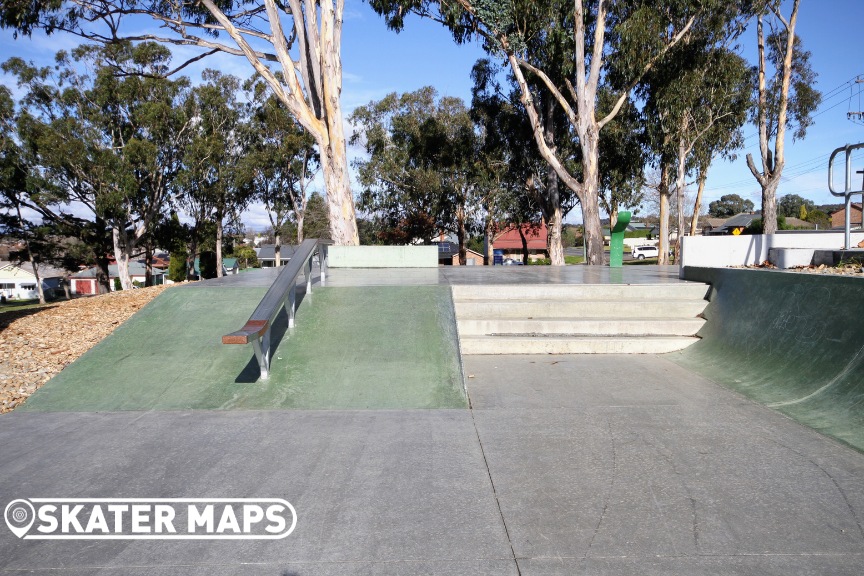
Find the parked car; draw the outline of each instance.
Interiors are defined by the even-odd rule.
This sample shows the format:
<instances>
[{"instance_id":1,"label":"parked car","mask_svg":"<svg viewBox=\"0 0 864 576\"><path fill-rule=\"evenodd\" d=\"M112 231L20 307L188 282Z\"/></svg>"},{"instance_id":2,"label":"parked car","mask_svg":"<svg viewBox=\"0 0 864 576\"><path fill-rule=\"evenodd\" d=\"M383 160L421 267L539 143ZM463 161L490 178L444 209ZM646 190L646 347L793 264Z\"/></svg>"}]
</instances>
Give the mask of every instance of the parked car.
<instances>
[{"instance_id":1,"label":"parked car","mask_svg":"<svg viewBox=\"0 0 864 576\"><path fill-rule=\"evenodd\" d=\"M508 258L503 261L503 265L508 266L522 266L524 262L510 258Z\"/></svg>"},{"instance_id":2,"label":"parked car","mask_svg":"<svg viewBox=\"0 0 864 576\"><path fill-rule=\"evenodd\" d=\"M655 258L659 257L659 250L656 246L648 245L642 245L633 247L632 252L632 256L637 259L642 260L646 258Z\"/></svg>"}]
</instances>

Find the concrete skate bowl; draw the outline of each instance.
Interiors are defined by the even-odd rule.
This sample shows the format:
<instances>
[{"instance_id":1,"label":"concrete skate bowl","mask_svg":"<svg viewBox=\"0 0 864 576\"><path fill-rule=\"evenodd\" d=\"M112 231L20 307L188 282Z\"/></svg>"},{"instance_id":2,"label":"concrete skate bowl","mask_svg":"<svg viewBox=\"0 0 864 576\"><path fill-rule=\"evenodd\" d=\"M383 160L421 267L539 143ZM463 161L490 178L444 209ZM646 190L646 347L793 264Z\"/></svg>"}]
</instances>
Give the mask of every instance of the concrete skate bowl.
<instances>
[{"instance_id":1,"label":"concrete skate bowl","mask_svg":"<svg viewBox=\"0 0 864 576\"><path fill-rule=\"evenodd\" d=\"M864 453L864 297L864 281L855 278L745 269L685 268L686 279L711 283L710 302L704 313L707 322L699 333L701 341L682 351L668 355L671 360L726 387L733 389Z\"/></svg>"}]
</instances>

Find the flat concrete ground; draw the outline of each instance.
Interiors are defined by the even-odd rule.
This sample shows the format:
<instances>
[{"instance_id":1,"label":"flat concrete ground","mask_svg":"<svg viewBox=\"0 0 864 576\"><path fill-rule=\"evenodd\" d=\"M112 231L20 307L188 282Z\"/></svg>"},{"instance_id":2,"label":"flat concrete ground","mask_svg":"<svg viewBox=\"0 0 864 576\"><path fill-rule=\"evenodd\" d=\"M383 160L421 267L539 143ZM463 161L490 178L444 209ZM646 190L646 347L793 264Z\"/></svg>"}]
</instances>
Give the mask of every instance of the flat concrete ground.
<instances>
[{"instance_id":1,"label":"flat concrete ground","mask_svg":"<svg viewBox=\"0 0 864 576\"><path fill-rule=\"evenodd\" d=\"M31 497L278 497L288 499L299 513L296 531L283 541L160 541L54 542L22 541L0 526L0 567L8 572L101 574L434 575L648 575L805 574L860 575L864 569L864 456L657 356L643 356L551 356L467 357L464 366L472 409L428 410L308 410L72 413L68 412L15 412L0 418L0 503Z\"/></svg>"}]
</instances>

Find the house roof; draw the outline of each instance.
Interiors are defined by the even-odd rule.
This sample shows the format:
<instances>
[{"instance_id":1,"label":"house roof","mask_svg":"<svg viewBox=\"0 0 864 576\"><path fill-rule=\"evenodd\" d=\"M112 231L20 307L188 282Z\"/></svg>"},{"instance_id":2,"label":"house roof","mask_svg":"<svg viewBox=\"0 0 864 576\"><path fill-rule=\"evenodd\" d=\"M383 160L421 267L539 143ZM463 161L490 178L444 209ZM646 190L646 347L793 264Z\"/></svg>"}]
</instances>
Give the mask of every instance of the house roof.
<instances>
[{"instance_id":1,"label":"house roof","mask_svg":"<svg viewBox=\"0 0 864 576\"><path fill-rule=\"evenodd\" d=\"M30 276L35 278L30 262L22 262L17 264L10 262L0 262L0 271L4 271L8 274L14 270L16 276L21 275ZM65 270L41 263L38 268L41 279L56 278L61 278L66 277L69 273ZM4 275L7 278L12 276Z\"/></svg>"},{"instance_id":2,"label":"house roof","mask_svg":"<svg viewBox=\"0 0 864 576\"><path fill-rule=\"evenodd\" d=\"M742 227L746 228L755 220L761 218L761 214L757 212L752 213L741 213L734 216L725 221L719 228L724 229L730 229Z\"/></svg>"},{"instance_id":3,"label":"house roof","mask_svg":"<svg viewBox=\"0 0 864 576\"><path fill-rule=\"evenodd\" d=\"M721 227L725 223L727 219L725 218L717 218L710 217L702 219L704 223L703 225L708 227L715 228Z\"/></svg>"},{"instance_id":4,"label":"house roof","mask_svg":"<svg viewBox=\"0 0 864 576\"><path fill-rule=\"evenodd\" d=\"M130 276L146 276L146 268L144 264L139 262L129 262L129 272ZM72 278L96 278L97 272L97 267L92 267L72 275ZM110 264L108 267L110 279L118 276L117 268L117 264ZM153 275L156 276L163 275L164 271L154 268L153 271Z\"/></svg>"},{"instance_id":5,"label":"house roof","mask_svg":"<svg viewBox=\"0 0 864 576\"><path fill-rule=\"evenodd\" d=\"M261 245L256 251L258 260L275 260L275 244L269 244L267 245ZM290 259L293 255L295 251L295 247L287 244L280 245L280 259Z\"/></svg>"},{"instance_id":6,"label":"house roof","mask_svg":"<svg viewBox=\"0 0 864 576\"><path fill-rule=\"evenodd\" d=\"M521 224L521 230L525 237L527 244L529 250L546 250L547 246L547 228L544 222L539 225L527 224ZM523 246L519 228L514 225L510 225L493 240L493 249L516 249L521 250Z\"/></svg>"},{"instance_id":7,"label":"house roof","mask_svg":"<svg viewBox=\"0 0 864 576\"><path fill-rule=\"evenodd\" d=\"M806 228L810 229L815 228L815 224L793 217L786 217L785 220L787 226L791 226L797 228Z\"/></svg>"},{"instance_id":8,"label":"house roof","mask_svg":"<svg viewBox=\"0 0 864 576\"><path fill-rule=\"evenodd\" d=\"M862 203L857 203L853 202L852 201L851 206L853 208L853 212L857 210L857 211L861 211L862 209ZM829 215L832 215L840 213L844 213L845 209L845 207L830 213Z\"/></svg>"}]
</instances>

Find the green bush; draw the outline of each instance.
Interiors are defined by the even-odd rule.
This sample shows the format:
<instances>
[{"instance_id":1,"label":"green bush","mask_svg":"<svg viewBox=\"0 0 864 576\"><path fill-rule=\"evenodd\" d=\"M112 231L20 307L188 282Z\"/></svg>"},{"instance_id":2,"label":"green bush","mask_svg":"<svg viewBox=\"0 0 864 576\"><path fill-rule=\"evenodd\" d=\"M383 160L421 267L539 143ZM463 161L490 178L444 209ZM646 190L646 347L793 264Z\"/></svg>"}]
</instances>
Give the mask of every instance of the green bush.
<instances>
[{"instance_id":1,"label":"green bush","mask_svg":"<svg viewBox=\"0 0 864 576\"><path fill-rule=\"evenodd\" d=\"M186 251L182 250L183 251L175 251L171 252L168 274L168 279L174 282L181 282L187 280L187 259L188 255Z\"/></svg>"},{"instance_id":2,"label":"green bush","mask_svg":"<svg viewBox=\"0 0 864 576\"><path fill-rule=\"evenodd\" d=\"M209 279L217 277L217 271L216 254L212 251L202 251L199 258L199 268L201 279Z\"/></svg>"},{"instance_id":3,"label":"green bush","mask_svg":"<svg viewBox=\"0 0 864 576\"><path fill-rule=\"evenodd\" d=\"M120 278L115 276L114 281L114 289L115 291L119 291L123 290L122 284Z\"/></svg>"}]
</instances>

